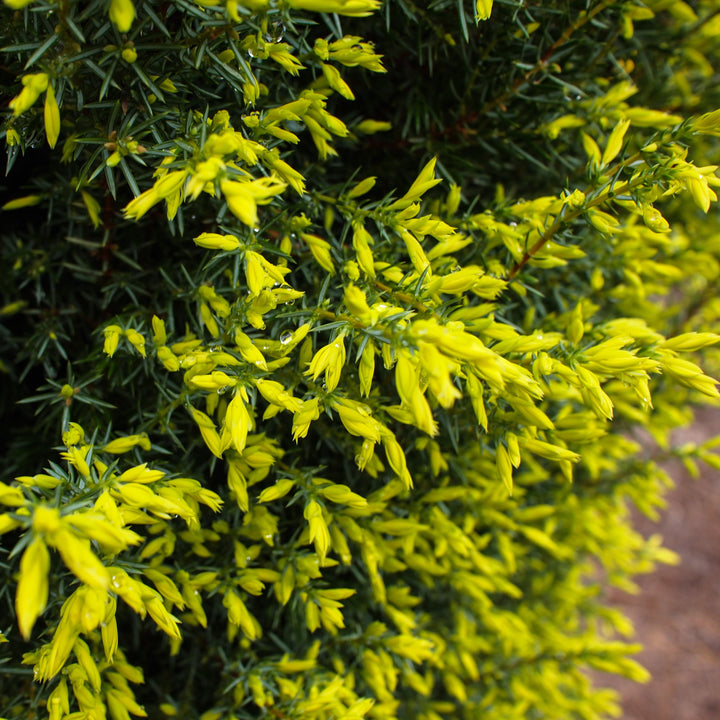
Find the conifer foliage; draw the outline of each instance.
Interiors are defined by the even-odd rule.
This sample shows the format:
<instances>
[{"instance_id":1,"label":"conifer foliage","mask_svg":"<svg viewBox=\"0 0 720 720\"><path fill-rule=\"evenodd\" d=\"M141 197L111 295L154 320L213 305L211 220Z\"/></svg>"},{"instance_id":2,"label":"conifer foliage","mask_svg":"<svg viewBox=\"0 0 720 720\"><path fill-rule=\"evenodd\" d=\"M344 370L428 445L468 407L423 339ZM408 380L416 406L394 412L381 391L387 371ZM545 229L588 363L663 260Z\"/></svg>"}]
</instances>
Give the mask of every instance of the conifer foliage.
<instances>
[{"instance_id":1,"label":"conifer foliage","mask_svg":"<svg viewBox=\"0 0 720 720\"><path fill-rule=\"evenodd\" d=\"M713 443L673 447L670 432L692 418L692 404L716 401L720 250L717 212L719 0L552 0L434 0L3 0L0 130L8 160L0 226L0 404L4 474L0 481L0 715L7 720L128 720L133 717L197 720L387 720L605 718L619 714L615 694L590 683L588 668L645 680L629 622L602 599L607 583L632 590L634 577L676 557L655 537L643 538L631 527L631 506L654 517L670 482L657 463L668 456L719 466ZM655 452L640 445L638 428L653 436Z\"/></svg>"}]
</instances>

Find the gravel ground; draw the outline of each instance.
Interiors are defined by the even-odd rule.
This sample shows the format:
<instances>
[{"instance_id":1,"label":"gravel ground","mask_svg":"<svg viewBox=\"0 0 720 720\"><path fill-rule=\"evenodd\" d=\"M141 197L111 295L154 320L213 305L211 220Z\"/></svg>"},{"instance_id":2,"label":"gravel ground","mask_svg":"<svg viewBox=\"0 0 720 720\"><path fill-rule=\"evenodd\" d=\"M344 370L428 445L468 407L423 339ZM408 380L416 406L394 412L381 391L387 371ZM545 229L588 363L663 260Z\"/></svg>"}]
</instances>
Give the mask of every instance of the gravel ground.
<instances>
[{"instance_id":1,"label":"gravel ground","mask_svg":"<svg viewBox=\"0 0 720 720\"><path fill-rule=\"evenodd\" d=\"M623 694L624 720L715 720L720 718L720 473L703 465L700 479L691 479L680 463L667 468L677 485L669 496L669 507L658 524L639 518L638 525L644 534L661 533L665 545L681 555L681 564L673 567L663 566L654 574L640 578L641 593L635 596L612 592L612 601L634 621L637 639L646 648L637 658L651 673L653 679L646 685L638 685L622 679L602 677L603 684L610 685ZM678 442L701 441L720 434L720 409L704 409L698 413L696 425L677 433Z\"/></svg>"}]
</instances>

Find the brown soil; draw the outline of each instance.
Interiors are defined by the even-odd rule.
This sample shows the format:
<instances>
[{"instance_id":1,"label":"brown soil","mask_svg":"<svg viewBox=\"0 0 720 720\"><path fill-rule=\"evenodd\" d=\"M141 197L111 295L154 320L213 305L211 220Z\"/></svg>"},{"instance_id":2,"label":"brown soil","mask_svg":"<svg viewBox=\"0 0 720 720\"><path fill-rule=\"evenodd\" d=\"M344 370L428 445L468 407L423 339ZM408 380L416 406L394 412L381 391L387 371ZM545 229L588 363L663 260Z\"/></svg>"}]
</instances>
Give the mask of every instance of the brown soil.
<instances>
[{"instance_id":1,"label":"brown soil","mask_svg":"<svg viewBox=\"0 0 720 720\"><path fill-rule=\"evenodd\" d=\"M624 720L714 720L720 718L720 473L703 465L700 479L691 479L681 463L667 467L677 486L668 496L669 507L658 524L639 518L637 525L645 535L660 533L666 546L680 554L682 562L677 566L662 566L654 574L639 578L641 592L634 596L615 592L611 594L612 601L634 621L637 639L646 648L637 658L651 673L653 679L646 685L637 685L629 681L602 676L602 682L617 689L623 697ZM697 424L678 433L677 440L698 442L720 434L720 409L704 409L697 414Z\"/></svg>"}]
</instances>

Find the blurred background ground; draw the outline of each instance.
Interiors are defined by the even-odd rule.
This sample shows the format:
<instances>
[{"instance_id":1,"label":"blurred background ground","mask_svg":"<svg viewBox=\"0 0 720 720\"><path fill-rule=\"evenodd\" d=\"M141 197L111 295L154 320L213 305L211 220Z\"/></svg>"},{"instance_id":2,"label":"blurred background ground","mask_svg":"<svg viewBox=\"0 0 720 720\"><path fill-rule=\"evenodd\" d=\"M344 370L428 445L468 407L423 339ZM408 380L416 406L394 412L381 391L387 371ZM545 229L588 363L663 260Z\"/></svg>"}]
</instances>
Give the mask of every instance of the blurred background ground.
<instances>
[{"instance_id":1,"label":"blurred background ground","mask_svg":"<svg viewBox=\"0 0 720 720\"><path fill-rule=\"evenodd\" d=\"M679 566L662 566L654 574L639 578L641 592L635 596L613 591L611 600L634 621L637 640L646 647L638 659L652 674L652 680L645 686L604 675L602 682L615 688L623 695L624 720L720 720L720 473L703 465L700 479L693 480L679 462L667 467L677 486L668 497L669 507L658 524L639 518L638 525L645 535L660 533L663 537L665 546L682 555ZM704 409L698 412L695 426L678 432L677 440L698 442L720 434L720 409Z\"/></svg>"}]
</instances>

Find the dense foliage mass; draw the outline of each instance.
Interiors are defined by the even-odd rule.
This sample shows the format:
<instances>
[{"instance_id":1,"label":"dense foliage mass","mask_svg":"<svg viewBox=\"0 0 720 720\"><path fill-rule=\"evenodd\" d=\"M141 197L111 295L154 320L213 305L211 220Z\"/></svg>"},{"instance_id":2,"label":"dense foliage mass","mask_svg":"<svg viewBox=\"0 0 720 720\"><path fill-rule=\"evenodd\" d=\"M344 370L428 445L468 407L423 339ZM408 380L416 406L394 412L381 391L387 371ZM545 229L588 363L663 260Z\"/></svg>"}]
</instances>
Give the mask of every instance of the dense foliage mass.
<instances>
[{"instance_id":1,"label":"dense foliage mass","mask_svg":"<svg viewBox=\"0 0 720 720\"><path fill-rule=\"evenodd\" d=\"M131 716L191 720L386 720L604 718L618 713L614 693L594 687L584 673L591 668L644 680L627 620L603 601L603 585L633 589L632 577L675 556L631 528L630 507L655 515L669 481L657 463L671 455L719 466L713 443L672 447L671 430L692 419L692 403L717 401L716 368L720 234L714 206L720 113L720 1L628 0L479 1L343 0L6 0L0 13L2 124L8 171L0 220L0 364L3 471L0 493L0 717L27 720L128 720Z\"/></svg>"}]
</instances>

